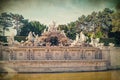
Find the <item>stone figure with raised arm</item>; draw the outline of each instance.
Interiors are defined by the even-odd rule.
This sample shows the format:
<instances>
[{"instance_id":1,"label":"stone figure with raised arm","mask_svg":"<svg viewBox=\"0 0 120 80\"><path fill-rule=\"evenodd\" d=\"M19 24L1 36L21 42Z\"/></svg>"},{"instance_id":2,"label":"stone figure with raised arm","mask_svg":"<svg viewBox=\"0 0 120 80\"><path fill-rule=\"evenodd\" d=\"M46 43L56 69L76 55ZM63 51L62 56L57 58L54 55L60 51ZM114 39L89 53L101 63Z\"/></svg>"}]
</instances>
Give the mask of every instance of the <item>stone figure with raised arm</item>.
<instances>
[{"instance_id":1,"label":"stone figure with raised arm","mask_svg":"<svg viewBox=\"0 0 120 80\"><path fill-rule=\"evenodd\" d=\"M77 44L78 42L79 44L79 34L76 34L76 39L72 42L70 46L73 46Z\"/></svg>"},{"instance_id":2,"label":"stone figure with raised arm","mask_svg":"<svg viewBox=\"0 0 120 80\"><path fill-rule=\"evenodd\" d=\"M34 41L34 38L32 32L30 31L26 39L29 41Z\"/></svg>"},{"instance_id":3,"label":"stone figure with raised arm","mask_svg":"<svg viewBox=\"0 0 120 80\"><path fill-rule=\"evenodd\" d=\"M14 34L10 35L12 36L7 37L7 41L9 45L13 45L14 43Z\"/></svg>"},{"instance_id":4,"label":"stone figure with raised arm","mask_svg":"<svg viewBox=\"0 0 120 80\"><path fill-rule=\"evenodd\" d=\"M90 37L91 42L89 44L93 46L94 46L94 42L93 38L94 34L92 32L92 35Z\"/></svg>"},{"instance_id":5,"label":"stone figure with raised arm","mask_svg":"<svg viewBox=\"0 0 120 80\"><path fill-rule=\"evenodd\" d=\"M56 22L55 21L51 22L53 23L52 26L55 27L56 26Z\"/></svg>"},{"instance_id":6,"label":"stone figure with raised arm","mask_svg":"<svg viewBox=\"0 0 120 80\"><path fill-rule=\"evenodd\" d=\"M48 31L50 31L51 26L49 24Z\"/></svg>"},{"instance_id":7,"label":"stone figure with raised arm","mask_svg":"<svg viewBox=\"0 0 120 80\"><path fill-rule=\"evenodd\" d=\"M7 37L8 46L9 45L13 45L14 41L12 37L11 36Z\"/></svg>"},{"instance_id":8,"label":"stone figure with raised arm","mask_svg":"<svg viewBox=\"0 0 120 80\"><path fill-rule=\"evenodd\" d=\"M77 32L76 37L76 41L80 40L79 39L79 34Z\"/></svg>"},{"instance_id":9,"label":"stone figure with raised arm","mask_svg":"<svg viewBox=\"0 0 120 80\"><path fill-rule=\"evenodd\" d=\"M86 40L86 36L84 35L82 31L80 33L80 42L85 42Z\"/></svg>"},{"instance_id":10,"label":"stone figure with raised arm","mask_svg":"<svg viewBox=\"0 0 120 80\"><path fill-rule=\"evenodd\" d=\"M36 35L33 31L33 35L34 41L37 41L38 39L38 34Z\"/></svg>"},{"instance_id":11,"label":"stone figure with raised arm","mask_svg":"<svg viewBox=\"0 0 120 80\"><path fill-rule=\"evenodd\" d=\"M50 26L49 24L48 31L56 31L57 30L56 25L56 23L55 24L54 20Z\"/></svg>"},{"instance_id":12,"label":"stone figure with raised arm","mask_svg":"<svg viewBox=\"0 0 120 80\"><path fill-rule=\"evenodd\" d=\"M32 33L33 37L37 36L36 35L35 32Z\"/></svg>"},{"instance_id":13,"label":"stone figure with raised arm","mask_svg":"<svg viewBox=\"0 0 120 80\"><path fill-rule=\"evenodd\" d=\"M43 32L44 33L46 33L47 29L46 31L46 27Z\"/></svg>"},{"instance_id":14,"label":"stone figure with raised arm","mask_svg":"<svg viewBox=\"0 0 120 80\"><path fill-rule=\"evenodd\" d=\"M38 37L39 39L38 35L39 34L37 34L34 39L34 44L36 47L39 43Z\"/></svg>"},{"instance_id":15,"label":"stone figure with raised arm","mask_svg":"<svg viewBox=\"0 0 120 80\"><path fill-rule=\"evenodd\" d=\"M61 34L63 34L66 38L66 35L63 29L61 32Z\"/></svg>"},{"instance_id":16,"label":"stone figure with raised arm","mask_svg":"<svg viewBox=\"0 0 120 80\"><path fill-rule=\"evenodd\" d=\"M90 45L92 45L94 47L98 47L99 45L99 40L101 39L97 38L93 39L94 35L94 34L93 32L90 38L91 40Z\"/></svg>"}]
</instances>

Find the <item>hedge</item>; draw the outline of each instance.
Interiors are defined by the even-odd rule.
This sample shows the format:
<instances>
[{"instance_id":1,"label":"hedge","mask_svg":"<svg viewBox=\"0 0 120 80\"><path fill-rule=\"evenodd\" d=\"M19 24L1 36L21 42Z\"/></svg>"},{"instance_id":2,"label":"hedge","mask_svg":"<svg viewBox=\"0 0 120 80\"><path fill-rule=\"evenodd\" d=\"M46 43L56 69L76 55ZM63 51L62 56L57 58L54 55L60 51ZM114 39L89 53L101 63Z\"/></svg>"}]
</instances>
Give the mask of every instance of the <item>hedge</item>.
<instances>
[{"instance_id":1,"label":"hedge","mask_svg":"<svg viewBox=\"0 0 120 80\"><path fill-rule=\"evenodd\" d=\"M14 39L20 42L20 41L24 40L25 42L26 38L25 40L26 36L15 36ZM7 36L0 36L0 41L3 42L7 42Z\"/></svg>"},{"instance_id":2,"label":"hedge","mask_svg":"<svg viewBox=\"0 0 120 80\"><path fill-rule=\"evenodd\" d=\"M115 39L113 38L100 38L100 41L102 44L103 42L106 47L107 45L108 47L109 43L114 43L115 45Z\"/></svg>"}]
</instances>

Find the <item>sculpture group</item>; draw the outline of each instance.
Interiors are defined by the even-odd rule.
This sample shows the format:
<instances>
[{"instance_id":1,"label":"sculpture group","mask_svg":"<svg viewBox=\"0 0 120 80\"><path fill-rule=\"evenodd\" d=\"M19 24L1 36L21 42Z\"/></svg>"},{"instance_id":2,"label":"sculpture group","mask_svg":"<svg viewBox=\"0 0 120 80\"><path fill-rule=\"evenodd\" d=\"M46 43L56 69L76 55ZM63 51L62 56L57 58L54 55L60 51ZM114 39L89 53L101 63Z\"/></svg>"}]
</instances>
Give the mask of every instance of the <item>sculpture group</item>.
<instances>
[{"instance_id":1,"label":"sculpture group","mask_svg":"<svg viewBox=\"0 0 120 80\"><path fill-rule=\"evenodd\" d=\"M101 40L98 38L93 38L93 36L90 37L90 42L88 42L89 37L88 39L88 37L84 35L83 31L82 31L78 34L77 32L76 37L76 38L77 39L73 40L67 38L65 33L64 30L60 31L61 30L57 30L56 24L54 21L53 24L51 24L48 28L44 29L44 33L43 31L42 36L39 37L38 34L33 33L35 32L29 32L28 36L26 37L26 41L23 41L19 42L15 40L14 41L14 36L11 36L7 38L8 44L11 46L42 46L51 45L50 39L52 37L56 37L58 40L58 45L53 45L56 46L62 46L60 45L65 46L72 46L70 47L75 46L90 46L95 47L102 48L104 47L104 43L100 43L99 41ZM111 43L108 45L113 46L115 45ZM49 38L47 38L48 36Z\"/></svg>"}]
</instances>

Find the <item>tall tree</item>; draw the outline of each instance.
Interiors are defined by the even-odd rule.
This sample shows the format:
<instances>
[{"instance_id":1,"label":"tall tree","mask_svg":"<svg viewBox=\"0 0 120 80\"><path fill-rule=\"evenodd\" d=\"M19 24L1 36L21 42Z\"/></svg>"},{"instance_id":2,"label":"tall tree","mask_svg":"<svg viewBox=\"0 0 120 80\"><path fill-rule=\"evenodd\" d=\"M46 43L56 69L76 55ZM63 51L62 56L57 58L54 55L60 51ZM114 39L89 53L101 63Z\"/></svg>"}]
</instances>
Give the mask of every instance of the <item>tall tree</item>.
<instances>
[{"instance_id":1,"label":"tall tree","mask_svg":"<svg viewBox=\"0 0 120 80\"><path fill-rule=\"evenodd\" d=\"M11 12L11 16L13 19L12 23L13 22L14 23L14 27L17 31L17 35L20 35L21 29L23 27L23 23L24 17L22 15L16 14L12 14Z\"/></svg>"},{"instance_id":2,"label":"tall tree","mask_svg":"<svg viewBox=\"0 0 120 80\"><path fill-rule=\"evenodd\" d=\"M41 35L41 34L44 30L46 27L47 26L42 24L38 21L33 21L27 22L26 20L26 25L24 25L21 29L20 35L23 36L27 36L30 31L34 32L36 34Z\"/></svg>"},{"instance_id":3,"label":"tall tree","mask_svg":"<svg viewBox=\"0 0 120 80\"><path fill-rule=\"evenodd\" d=\"M11 21L11 19L12 19L10 15L5 12L6 13L1 13L0 18L0 23L2 30L1 32L3 33L3 36L5 36L5 32L6 30L9 31L8 27L12 26L13 25Z\"/></svg>"},{"instance_id":4,"label":"tall tree","mask_svg":"<svg viewBox=\"0 0 120 80\"><path fill-rule=\"evenodd\" d=\"M120 31L120 11L116 11L116 12L112 14L112 30L113 32Z\"/></svg>"},{"instance_id":5,"label":"tall tree","mask_svg":"<svg viewBox=\"0 0 120 80\"><path fill-rule=\"evenodd\" d=\"M17 34L21 33L20 32L20 30L23 25L22 19L23 20L24 20L23 16L18 14L9 13L3 12L5 13L1 13L0 18L0 24L3 28L2 33L3 31L3 37L5 35L5 31L10 29L7 28L10 27L15 27L13 28L17 30Z\"/></svg>"}]
</instances>

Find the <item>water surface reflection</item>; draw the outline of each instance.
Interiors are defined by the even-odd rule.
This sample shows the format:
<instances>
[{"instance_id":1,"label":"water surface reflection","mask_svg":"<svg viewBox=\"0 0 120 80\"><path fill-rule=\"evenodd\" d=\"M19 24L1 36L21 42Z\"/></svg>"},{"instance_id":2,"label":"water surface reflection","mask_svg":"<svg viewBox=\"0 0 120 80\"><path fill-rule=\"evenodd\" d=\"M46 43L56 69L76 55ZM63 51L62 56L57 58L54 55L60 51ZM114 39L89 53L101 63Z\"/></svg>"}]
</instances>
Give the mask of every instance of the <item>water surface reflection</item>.
<instances>
[{"instance_id":1,"label":"water surface reflection","mask_svg":"<svg viewBox=\"0 0 120 80\"><path fill-rule=\"evenodd\" d=\"M114 71L109 71L95 72L84 72L70 73L43 73L37 74L39 73L35 74L36 73L32 74L23 74L19 73L14 75L15 76L10 77L9 80L120 80L120 70L112 70Z\"/></svg>"}]
</instances>

